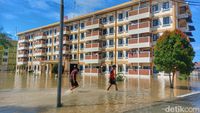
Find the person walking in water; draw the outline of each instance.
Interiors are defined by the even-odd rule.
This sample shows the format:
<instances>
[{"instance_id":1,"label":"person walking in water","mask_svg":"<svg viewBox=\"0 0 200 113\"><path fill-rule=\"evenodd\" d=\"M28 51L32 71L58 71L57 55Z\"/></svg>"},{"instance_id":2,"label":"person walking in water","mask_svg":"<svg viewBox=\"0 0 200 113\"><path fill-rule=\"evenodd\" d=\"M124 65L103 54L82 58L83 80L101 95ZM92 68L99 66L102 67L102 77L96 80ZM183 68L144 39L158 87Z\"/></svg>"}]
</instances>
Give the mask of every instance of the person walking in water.
<instances>
[{"instance_id":1,"label":"person walking in water","mask_svg":"<svg viewBox=\"0 0 200 113\"><path fill-rule=\"evenodd\" d=\"M110 70L109 82L110 84L108 88L107 89L108 92L110 88L112 85L115 85L116 92L118 89L116 82L116 65L113 65L112 68L111 72Z\"/></svg>"},{"instance_id":2,"label":"person walking in water","mask_svg":"<svg viewBox=\"0 0 200 113\"><path fill-rule=\"evenodd\" d=\"M70 74L71 90L70 88L71 91L79 86L77 80L76 79L77 73L78 75L79 69L76 67L75 66Z\"/></svg>"}]
</instances>

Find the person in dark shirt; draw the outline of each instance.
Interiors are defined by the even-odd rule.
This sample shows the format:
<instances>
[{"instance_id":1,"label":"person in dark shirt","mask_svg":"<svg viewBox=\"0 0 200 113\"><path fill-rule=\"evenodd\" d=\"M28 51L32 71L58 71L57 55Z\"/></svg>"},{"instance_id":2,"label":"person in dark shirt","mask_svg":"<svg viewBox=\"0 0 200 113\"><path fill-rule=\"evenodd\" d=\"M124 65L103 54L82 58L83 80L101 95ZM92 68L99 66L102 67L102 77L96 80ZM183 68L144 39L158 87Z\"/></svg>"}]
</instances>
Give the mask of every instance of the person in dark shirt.
<instances>
[{"instance_id":1,"label":"person in dark shirt","mask_svg":"<svg viewBox=\"0 0 200 113\"><path fill-rule=\"evenodd\" d=\"M74 67L74 68L70 74L71 90L72 90L78 87L79 86L77 80L76 79L77 73L78 75L79 69L76 67Z\"/></svg>"},{"instance_id":2,"label":"person in dark shirt","mask_svg":"<svg viewBox=\"0 0 200 113\"><path fill-rule=\"evenodd\" d=\"M110 88L112 85L115 85L116 92L118 89L116 82L116 66L114 65L113 64L112 69L110 72L109 81L110 84L108 88L107 89L108 92Z\"/></svg>"}]
</instances>

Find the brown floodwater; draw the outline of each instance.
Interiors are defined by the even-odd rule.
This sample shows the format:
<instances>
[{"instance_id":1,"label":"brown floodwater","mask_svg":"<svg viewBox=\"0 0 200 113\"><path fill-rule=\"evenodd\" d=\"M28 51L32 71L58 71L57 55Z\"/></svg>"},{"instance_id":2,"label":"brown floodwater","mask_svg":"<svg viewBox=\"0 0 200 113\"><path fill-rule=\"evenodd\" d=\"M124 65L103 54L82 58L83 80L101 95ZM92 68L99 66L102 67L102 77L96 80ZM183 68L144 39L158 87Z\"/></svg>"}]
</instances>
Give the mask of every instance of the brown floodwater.
<instances>
[{"instance_id":1,"label":"brown floodwater","mask_svg":"<svg viewBox=\"0 0 200 113\"><path fill-rule=\"evenodd\" d=\"M87 113L122 112L127 111L132 109L141 108L145 106L153 104L153 103L167 99L167 100L174 99L174 97L192 92L200 91L200 81L199 76L195 75L191 76L190 81L186 80L175 79L175 87L173 90L169 88L169 82L168 77L155 77L150 79L144 78L127 78L123 81L118 83L119 91L115 91L115 86L111 87L110 91L105 91L108 86L108 80L106 76L78 76L79 87L69 94L64 94L70 87L69 79L67 75L63 75L62 82L62 98L63 108L56 109L57 79L54 75L46 75L26 74L4 73L0 73L0 112L8 110L9 112L13 112L17 111L21 113L25 112L38 113L36 112L47 113L83 113Z\"/></svg>"}]
</instances>

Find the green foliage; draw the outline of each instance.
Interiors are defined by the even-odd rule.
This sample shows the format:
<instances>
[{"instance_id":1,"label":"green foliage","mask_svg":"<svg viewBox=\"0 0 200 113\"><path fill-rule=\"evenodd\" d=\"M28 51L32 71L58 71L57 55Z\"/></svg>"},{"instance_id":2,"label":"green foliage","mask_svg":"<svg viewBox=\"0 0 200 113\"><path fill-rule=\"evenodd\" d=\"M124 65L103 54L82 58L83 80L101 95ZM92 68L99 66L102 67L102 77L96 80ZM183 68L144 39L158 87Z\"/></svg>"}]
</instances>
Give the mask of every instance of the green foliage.
<instances>
[{"instance_id":1,"label":"green foliage","mask_svg":"<svg viewBox=\"0 0 200 113\"><path fill-rule=\"evenodd\" d=\"M186 74L180 74L182 75L177 78L180 80L186 80L190 77Z\"/></svg>"},{"instance_id":2,"label":"green foliage","mask_svg":"<svg viewBox=\"0 0 200 113\"><path fill-rule=\"evenodd\" d=\"M154 55L155 57L154 62L158 71L164 71L167 73L175 72L178 71L182 74L184 74L189 75L192 70L194 65L192 61L194 57L195 53L189 41L188 42L188 37L184 35L181 31L177 30L171 32L170 31L166 31L158 40L156 45L154 49Z\"/></svg>"},{"instance_id":3,"label":"green foliage","mask_svg":"<svg viewBox=\"0 0 200 113\"><path fill-rule=\"evenodd\" d=\"M0 31L0 47L1 45L6 48L8 47L12 47L13 46L11 42L9 41L9 37L11 37L11 35L7 33L3 32L3 28L1 26Z\"/></svg>"},{"instance_id":4,"label":"green foliage","mask_svg":"<svg viewBox=\"0 0 200 113\"><path fill-rule=\"evenodd\" d=\"M118 81L123 81L124 79L123 73L118 73L116 79Z\"/></svg>"}]
</instances>

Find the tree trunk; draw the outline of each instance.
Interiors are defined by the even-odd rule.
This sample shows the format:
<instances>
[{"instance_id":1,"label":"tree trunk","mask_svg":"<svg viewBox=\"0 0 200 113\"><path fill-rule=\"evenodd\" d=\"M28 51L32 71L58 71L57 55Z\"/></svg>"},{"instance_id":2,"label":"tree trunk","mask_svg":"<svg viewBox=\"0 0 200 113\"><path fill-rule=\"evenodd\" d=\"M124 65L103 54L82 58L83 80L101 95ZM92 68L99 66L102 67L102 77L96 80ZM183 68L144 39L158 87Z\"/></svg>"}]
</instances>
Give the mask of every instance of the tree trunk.
<instances>
[{"instance_id":1,"label":"tree trunk","mask_svg":"<svg viewBox=\"0 0 200 113\"><path fill-rule=\"evenodd\" d=\"M172 80L172 87L170 88L174 88L174 79L176 71L173 71Z\"/></svg>"},{"instance_id":2,"label":"tree trunk","mask_svg":"<svg viewBox=\"0 0 200 113\"><path fill-rule=\"evenodd\" d=\"M169 78L170 84L170 88L173 88L173 85L171 77L171 73L169 73Z\"/></svg>"}]
</instances>

